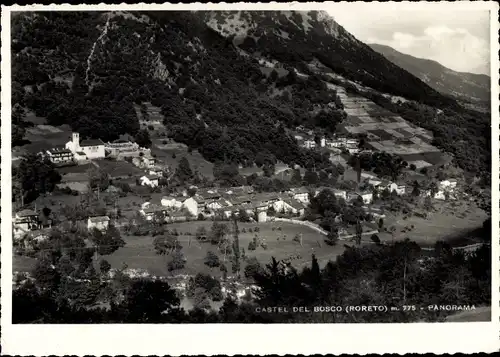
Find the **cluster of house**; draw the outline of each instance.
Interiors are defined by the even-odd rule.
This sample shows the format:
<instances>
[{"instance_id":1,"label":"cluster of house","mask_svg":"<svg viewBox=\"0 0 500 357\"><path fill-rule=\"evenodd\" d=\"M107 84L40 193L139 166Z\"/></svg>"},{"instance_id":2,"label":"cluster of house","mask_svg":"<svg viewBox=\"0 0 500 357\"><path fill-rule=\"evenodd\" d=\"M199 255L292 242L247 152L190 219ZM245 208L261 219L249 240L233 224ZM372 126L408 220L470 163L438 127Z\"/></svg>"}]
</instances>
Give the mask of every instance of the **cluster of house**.
<instances>
[{"instance_id":1,"label":"cluster of house","mask_svg":"<svg viewBox=\"0 0 500 357\"><path fill-rule=\"evenodd\" d=\"M224 190L212 189L198 190L192 197L185 192L177 196L165 196L158 200L159 202L152 201L143 203L140 213L148 220L151 220L159 214L169 220L173 221L180 220L185 220L187 216L194 217L199 217L201 213L205 217L213 217L217 215L227 219L234 215L238 215L240 211L245 211L248 215L259 222L263 222L267 221L267 211L272 208L275 212L288 213L299 216L304 214L308 199L308 191L301 192L275 193L256 193L250 188L243 187Z\"/></svg>"},{"instance_id":2,"label":"cluster of house","mask_svg":"<svg viewBox=\"0 0 500 357\"><path fill-rule=\"evenodd\" d=\"M318 147L325 148L335 149L339 150L346 149L350 154L354 154L360 152L359 145L359 140L353 138L341 137L331 138L321 137L317 143L314 139L309 137L305 137L302 135L295 135L295 138L300 145L305 148L309 149L313 149Z\"/></svg>"},{"instance_id":3,"label":"cluster of house","mask_svg":"<svg viewBox=\"0 0 500 357\"><path fill-rule=\"evenodd\" d=\"M294 188L284 192L262 193L256 193L250 188L234 188L225 190L213 189L198 190L194 195L190 196L185 192L177 196L165 196L156 201L145 202L139 212L148 220L152 220L159 215L169 221L180 221L185 220L187 216L197 217L201 214L205 218L219 216L227 219L244 211L251 217L255 217L256 222L267 222L269 210L280 213L302 216L309 203L310 194L316 195L326 188L330 189L336 197L341 198L348 202L361 199L366 206L373 202L373 191L363 191L349 192L345 190L322 187L313 190L303 187L301 188ZM388 189L399 194L405 194L405 186L389 182L380 182L376 187L380 190ZM365 206L365 209L375 215L382 216L382 212L378 212L376 208Z\"/></svg>"},{"instance_id":4,"label":"cluster of house","mask_svg":"<svg viewBox=\"0 0 500 357\"><path fill-rule=\"evenodd\" d=\"M124 157L135 157L141 155L150 155L150 150L148 149L142 148L136 143L121 140L105 143L99 139L94 139L80 140L79 133L74 132L72 135L71 140L67 142L63 148L54 148L38 153L41 155L48 158L55 164L62 164L74 162L84 162L90 160L101 159L109 155L117 158Z\"/></svg>"},{"instance_id":5,"label":"cluster of house","mask_svg":"<svg viewBox=\"0 0 500 357\"><path fill-rule=\"evenodd\" d=\"M207 189L197 190L195 194L191 195L186 191L176 196L165 196L160 199L143 203L139 212L148 222L160 216L167 222L184 221L189 217L199 218L200 214L205 218L217 216L228 219L234 215L238 216L243 210L250 218L260 222L267 222L269 210L279 213L291 214L299 217L303 215L309 203L310 195L317 195L326 188L330 189L336 197L341 198L348 202L356 200L362 200L365 211L377 218L385 217L382 209L372 206L374 190L351 191L321 187L311 190L307 188L294 188L284 192L274 193L257 193L250 187L239 187L228 189ZM13 235L16 240L35 230L40 233L38 237L46 237L41 233L43 229L51 227L52 221L42 214L28 209L16 213L13 219ZM365 180L365 183L380 193L385 190L401 195L406 193L406 186L372 177ZM449 179L439 182L437 190L434 194L434 198L443 200L452 196L457 184L456 179ZM104 230L108 228L110 220L108 216L88 217L87 226L89 230L95 229ZM431 192L425 189L423 196L430 196Z\"/></svg>"},{"instance_id":6,"label":"cluster of house","mask_svg":"<svg viewBox=\"0 0 500 357\"><path fill-rule=\"evenodd\" d=\"M42 213L35 210L25 209L15 213L14 217L12 218L13 230L13 237L16 241L28 235L35 240L42 240L48 237L48 231L52 226L53 222L51 218L46 216ZM86 224L88 230L97 229L103 231L107 229L109 225L110 219L108 216L95 216L91 217L88 217Z\"/></svg>"}]
</instances>

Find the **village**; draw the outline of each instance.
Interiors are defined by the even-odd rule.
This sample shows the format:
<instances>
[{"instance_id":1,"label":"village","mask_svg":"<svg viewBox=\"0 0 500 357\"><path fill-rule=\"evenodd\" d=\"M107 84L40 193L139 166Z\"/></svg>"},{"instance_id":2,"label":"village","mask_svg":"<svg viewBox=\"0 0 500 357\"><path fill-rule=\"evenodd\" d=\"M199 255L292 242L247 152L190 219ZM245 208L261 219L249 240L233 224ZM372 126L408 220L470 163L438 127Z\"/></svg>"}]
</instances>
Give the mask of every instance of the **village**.
<instances>
[{"instance_id":1,"label":"village","mask_svg":"<svg viewBox=\"0 0 500 357\"><path fill-rule=\"evenodd\" d=\"M76 194L84 195L89 193L88 176L86 172L89 167L103 168L106 176L113 182L149 189L153 194L139 202L135 211L129 212L129 218L140 215L147 221L159 221L170 223L197 220L230 220L241 215L249 216L247 221L261 223L284 220L297 224L307 225L321 234L328 235L326 231L317 224L303 219L310 201L325 189L329 190L340 200L348 204L359 204L370 218L372 225L364 232L378 233L377 222L386 217L384 208L379 204L374 204L374 194L378 197L384 194L400 196L410 195L413 189L402 182L397 183L382 179L371 173L363 172L357 178L358 182L350 189L343 189L332 187L295 187L277 192L257 192L252 186L234 187L198 187L194 186L177 188L174 193L162 195L162 187L174 173L166 165L153 156L150 149L142 148L134 142L121 140L111 143L105 143L100 140L80 140L78 133L72 133L71 140L66 143L65 148L54 148L38 154L62 168L63 178L58 188ZM49 227L52 220L39 212L43 207L33 209L22 209L15 212L13 220L14 240L22 240L28 233L31 237L39 230ZM359 153L359 140L352 138L341 138L327 139L323 137L318 141L306 139L303 143L306 148L328 147L346 151L351 154ZM452 200L457 187L457 180L452 177L440 181L435 189L421 190L419 196L432 196L435 200ZM89 231L96 228L104 231L116 216L116 202L114 202L115 214L107 214L86 217L86 226ZM352 233L341 227L338 238L352 237ZM116 185L110 184L101 195L114 191L122 191ZM97 187L92 189L99 194L101 188ZM128 210L121 208L122 213Z\"/></svg>"}]
</instances>

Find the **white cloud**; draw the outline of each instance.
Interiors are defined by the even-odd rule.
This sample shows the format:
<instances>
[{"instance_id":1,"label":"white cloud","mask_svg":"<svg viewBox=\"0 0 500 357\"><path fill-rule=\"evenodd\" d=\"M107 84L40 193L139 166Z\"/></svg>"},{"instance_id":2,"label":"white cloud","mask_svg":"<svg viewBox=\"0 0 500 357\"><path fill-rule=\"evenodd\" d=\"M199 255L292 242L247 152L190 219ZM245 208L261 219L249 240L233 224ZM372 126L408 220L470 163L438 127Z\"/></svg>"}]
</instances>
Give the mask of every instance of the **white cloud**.
<instances>
[{"instance_id":1,"label":"white cloud","mask_svg":"<svg viewBox=\"0 0 500 357\"><path fill-rule=\"evenodd\" d=\"M488 42L471 34L468 30L461 28L452 28L440 25L441 26L432 26L425 28L420 36L399 32L395 32L389 40L373 37L368 38L368 42L387 45L401 52L417 57L434 60L451 69L458 71L479 71L485 73L489 67L489 61L490 55Z\"/></svg>"},{"instance_id":2,"label":"white cloud","mask_svg":"<svg viewBox=\"0 0 500 357\"><path fill-rule=\"evenodd\" d=\"M388 45L399 51L417 57L435 60L452 70L480 73L489 73L489 61L490 57L489 42L489 12L484 10L467 11L460 9L458 5L453 8L437 3L430 4L414 3L407 4L389 3L343 3L338 3L332 6L329 12L338 23L360 40L366 43L376 43Z\"/></svg>"}]
</instances>

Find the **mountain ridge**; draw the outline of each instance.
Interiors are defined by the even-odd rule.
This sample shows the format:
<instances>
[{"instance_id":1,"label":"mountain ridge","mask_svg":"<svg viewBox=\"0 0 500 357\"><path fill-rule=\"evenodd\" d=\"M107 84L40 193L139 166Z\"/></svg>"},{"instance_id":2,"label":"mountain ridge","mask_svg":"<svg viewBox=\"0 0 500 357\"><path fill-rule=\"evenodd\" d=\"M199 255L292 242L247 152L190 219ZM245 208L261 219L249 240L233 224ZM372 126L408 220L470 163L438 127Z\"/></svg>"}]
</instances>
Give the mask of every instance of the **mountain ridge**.
<instances>
[{"instance_id":1,"label":"mountain ridge","mask_svg":"<svg viewBox=\"0 0 500 357\"><path fill-rule=\"evenodd\" d=\"M13 99L13 108L27 108L53 125L68 124L84 136L112 140L121 134L136 135L140 129L132 103L150 102L160 108L165 118L165 135L198 150L209 161L232 161L247 165L257 162L282 162L309 167L328 164L328 158L317 152L300 148L288 131L300 125L332 133L345 116L336 92L326 85L333 79L325 76L327 72L370 89L370 95L378 96L382 93L407 99L405 104L397 105L381 100L382 105L442 136L449 137L444 133L452 124L454 141L438 141L439 147L454 154L461 167L483 171L488 161L486 150L489 144L461 130L465 126L472 126L469 131L482 135L490 125L480 114L463 109L452 99L441 94L407 71L397 66L350 34L331 18L320 12L240 11L242 12L215 12L175 12L25 13L13 19ZM23 110L13 110L14 128L23 128ZM437 109L445 112L444 127L436 120ZM236 22L247 27L239 37L235 36ZM472 148L481 159L479 163L467 156ZM321 63L325 70L311 71L311 63ZM266 67L268 63L276 63L278 67Z\"/></svg>"},{"instance_id":2,"label":"mountain ridge","mask_svg":"<svg viewBox=\"0 0 500 357\"><path fill-rule=\"evenodd\" d=\"M371 48L385 56L389 60L411 73L441 93L451 96L459 100L478 102L490 101L490 77L486 75L455 71L448 68L438 62L433 60L420 58L400 52L389 46L377 44L368 44Z\"/></svg>"}]
</instances>

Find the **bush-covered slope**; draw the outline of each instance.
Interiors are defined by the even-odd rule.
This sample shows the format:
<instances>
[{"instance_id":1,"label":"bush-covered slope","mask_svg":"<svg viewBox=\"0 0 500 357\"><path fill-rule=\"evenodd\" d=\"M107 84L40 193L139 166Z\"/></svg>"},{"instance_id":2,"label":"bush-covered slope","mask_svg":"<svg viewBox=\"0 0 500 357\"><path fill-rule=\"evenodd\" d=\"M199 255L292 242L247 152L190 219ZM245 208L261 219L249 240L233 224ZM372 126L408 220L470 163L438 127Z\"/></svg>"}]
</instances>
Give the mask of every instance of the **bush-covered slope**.
<instances>
[{"instance_id":1,"label":"bush-covered slope","mask_svg":"<svg viewBox=\"0 0 500 357\"><path fill-rule=\"evenodd\" d=\"M280 161L310 167L328 165L326 156L300 148L287 129L303 124L310 127L319 126L330 132L345 117L335 91L328 89L324 80L307 69L307 63L317 60L343 76L379 91L408 98L435 108L446 108L452 117L461 108L451 99L440 94L412 75L357 40L322 12L248 12L145 12L139 13L65 12L21 13L13 18L12 41L14 125L13 135L22 137L23 117L22 107L30 109L53 125L68 124L84 137L98 137L104 140L112 140L124 133L135 135L140 127L132 104L149 101L162 108L168 136L199 150L209 161L230 161L245 164ZM476 132L485 132L484 125L489 126L489 120L477 117L474 135L468 136L464 127L459 133L458 145L476 147L482 144L475 141ZM260 62L263 58L278 61L286 68L283 75L266 75ZM487 159L480 158L480 170L485 170Z\"/></svg>"}]
</instances>

